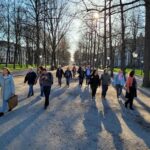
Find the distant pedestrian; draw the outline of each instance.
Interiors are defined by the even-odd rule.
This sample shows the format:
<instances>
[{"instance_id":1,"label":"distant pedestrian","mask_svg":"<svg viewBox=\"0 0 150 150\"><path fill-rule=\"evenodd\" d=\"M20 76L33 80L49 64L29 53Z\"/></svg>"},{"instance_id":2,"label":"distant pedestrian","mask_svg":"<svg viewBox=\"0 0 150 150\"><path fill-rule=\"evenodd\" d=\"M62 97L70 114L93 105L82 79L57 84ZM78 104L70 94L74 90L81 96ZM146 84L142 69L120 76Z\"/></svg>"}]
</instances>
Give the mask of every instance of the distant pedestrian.
<instances>
[{"instance_id":1,"label":"distant pedestrian","mask_svg":"<svg viewBox=\"0 0 150 150\"><path fill-rule=\"evenodd\" d=\"M98 74L98 70L94 70L92 75L91 76L90 82L92 93L92 99L95 99L95 97L98 86L100 86L100 78Z\"/></svg>"},{"instance_id":2,"label":"distant pedestrian","mask_svg":"<svg viewBox=\"0 0 150 150\"><path fill-rule=\"evenodd\" d=\"M131 71L128 78L127 77L126 86L126 95L127 101L125 102L125 106L127 109L129 103L129 105L130 109L133 110L133 101L136 96L137 98L137 84L136 80L134 76L135 72L133 71Z\"/></svg>"},{"instance_id":3,"label":"distant pedestrian","mask_svg":"<svg viewBox=\"0 0 150 150\"><path fill-rule=\"evenodd\" d=\"M70 81L72 78L72 74L69 67L68 66L67 70L66 70L64 75L66 79L66 84L69 88L70 82Z\"/></svg>"},{"instance_id":4,"label":"distant pedestrian","mask_svg":"<svg viewBox=\"0 0 150 150\"><path fill-rule=\"evenodd\" d=\"M46 72L48 71L44 68L43 67L43 72L41 78L42 83L43 87L44 94L45 96L45 100L44 109L48 109L47 108L49 105L49 98L51 90L51 86L53 85L53 76L50 72Z\"/></svg>"},{"instance_id":5,"label":"distant pedestrian","mask_svg":"<svg viewBox=\"0 0 150 150\"><path fill-rule=\"evenodd\" d=\"M79 78L79 85L82 87L83 82L85 77L85 72L83 68L81 67L80 66L78 70Z\"/></svg>"},{"instance_id":6,"label":"distant pedestrian","mask_svg":"<svg viewBox=\"0 0 150 150\"><path fill-rule=\"evenodd\" d=\"M102 99L105 99L107 92L109 86L111 82L111 78L108 72L108 69L104 69L104 72L101 76L100 81L101 79L102 91Z\"/></svg>"},{"instance_id":7,"label":"distant pedestrian","mask_svg":"<svg viewBox=\"0 0 150 150\"><path fill-rule=\"evenodd\" d=\"M62 78L64 74L64 72L62 68L61 67L60 65L56 72L56 76L58 79L58 84L61 88L62 82Z\"/></svg>"},{"instance_id":8,"label":"distant pedestrian","mask_svg":"<svg viewBox=\"0 0 150 150\"><path fill-rule=\"evenodd\" d=\"M37 75L36 74L33 70L34 69L30 68L28 73L27 73L25 77L24 82L25 84L27 82L29 86L29 90L27 98L28 97L29 99L29 97L34 95L34 92L33 87L36 83L37 79Z\"/></svg>"},{"instance_id":9,"label":"distant pedestrian","mask_svg":"<svg viewBox=\"0 0 150 150\"><path fill-rule=\"evenodd\" d=\"M72 69L73 77L74 78L75 78L77 70L75 65L74 64Z\"/></svg>"},{"instance_id":10,"label":"distant pedestrian","mask_svg":"<svg viewBox=\"0 0 150 150\"><path fill-rule=\"evenodd\" d=\"M3 100L2 104L2 108L0 110L0 117L4 115L4 112L5 114L8 110L9 112L8 103L9 98L11 98L11 96L15 95L15 87L13 77L10 73L9 69L7 68L3 68L3 72L1 76L0 77L0 85L2 93L1 92L2 96L2 102Z\"/></svg>"},{"instance_id":11,"label":"distant pedestrian","mask_svg":"<svg viewBox=\"0 0 150 150\"><path fill-rule=\"evenodd\" d=\"M86 71L85 69L86 81L86 85L89 85L89 83L92 71L90 67L91 66L87 66Z\"/></svg>"},{"instance_id":12,"label":"distant pedestrian","mask_svg":"<svg viewBox=\"0 0 150 150\"><path fill-rule=\"evenodd\" d=\"M115 75L114 80L114 84L116 89L117 95L118 100L120 100L120 97L122 93L122 90L125 84L125 78L122 70L120 69L118 73L118 74Z\"/></svg>"}]
</instances>

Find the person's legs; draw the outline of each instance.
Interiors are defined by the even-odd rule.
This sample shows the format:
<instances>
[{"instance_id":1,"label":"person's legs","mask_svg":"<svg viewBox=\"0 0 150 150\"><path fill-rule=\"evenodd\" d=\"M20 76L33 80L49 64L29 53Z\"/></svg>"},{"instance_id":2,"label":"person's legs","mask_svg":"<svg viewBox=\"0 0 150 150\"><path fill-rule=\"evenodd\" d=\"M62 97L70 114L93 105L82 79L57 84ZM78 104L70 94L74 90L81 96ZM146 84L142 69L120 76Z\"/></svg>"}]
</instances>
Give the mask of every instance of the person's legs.
<instances>
[{"instance_id":1,"label":"person's legs","mask_svg":"<svg viewBox=\"0 0 150 150\"><path fill-rule=\"evenodd\" d=\"M134 97L131 97L129 102L130 106L130 109L134 110L133 109L133 103Z\"/></svg>"},{"instance_id":2,"label":"person's legs","mask_svg":"<svg viewBox=\"0 0 150 150\"><path fill-rule=\"evenodd\" d=\"M116 85L117 98L119 98L119 85Z\"/></svg>"},{"instance_id":3,"label":"person's legs","mask_svg":"<svg viewBox=\"0 0 150 150\"><path fill-rule=\"evenodd\" d=\"M97 88L96 87L92 87L92 98L95 98Z\"/></svg>"},{"instance_id":4,"label":"person's legs","mask_svg":"<svg viewBox=\"0 0 150 150\"><path fill-rule=\"evenodd\" d=\"M65 79L67 80L67 86L69 87L70 82L70 78Z\"/></svg>"},{"instance_id":5,"label":"person's legs","mask_svg":"<svg viewBox=\"0 0 150 150\"><path fill-rule=\"evenodd\" d=\"M58 78L58 83L61 87L61 78Z\"/></svg>"},{"instance_id":6,"label":"person's legs","mask_svg":"<svg viewBox=\"0 0 150 150\"><path fill-rule=\"evenodd\" d=\"M44 96L44 93L42 84L40 84L40 88L41 92L40 96Z\"/></svg>"},{"instance_id":7,"label":"person's legs","mask_svg":"<svg viewBox=\"0 0 150 150\"><path fill-rule=\"evenodd\" d=\"M0 111L0 112L4 113L8 111L9 107L8 109L8 102L5 100L3 100L2 107Z\"/></svg>"},{"instance_id":8,"label":"person's legs","mask_svg":"<svg viewBox=\"0 0 150 150\"><path fill-rule=\"evenodd\" d=\"M49 86L45 86L44 88L43 86L45 98L45 103L44 108L46 109L48 107L49 103L49 98L51 87Z\"/></svg>"}]
</instances>

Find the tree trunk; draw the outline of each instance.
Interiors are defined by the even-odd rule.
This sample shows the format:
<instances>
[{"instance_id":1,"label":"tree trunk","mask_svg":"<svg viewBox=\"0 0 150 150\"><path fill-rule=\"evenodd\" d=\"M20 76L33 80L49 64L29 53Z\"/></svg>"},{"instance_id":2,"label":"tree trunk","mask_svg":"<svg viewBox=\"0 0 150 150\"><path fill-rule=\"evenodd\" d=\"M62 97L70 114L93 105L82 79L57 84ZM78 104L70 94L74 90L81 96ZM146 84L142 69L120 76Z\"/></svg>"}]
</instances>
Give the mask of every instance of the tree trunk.
<instances>
[{"instance_id":1,"label":"tree trunk","mask_svg":"<svg viewBox=\"0 0 150 150\"><path fill-rule=\"evenodd\" d=\"M125 75L125 52L126 54L125 48L126 50L125 43L125 30L124 15L124 8L122 2L122 0L120 0L121 15L121 27L122 31L121 36L122 40L121 49L121 68Z\"/></svg>"},{"instance_id":2,"label":"tree trunk","mask_svg":"<svg viewBox=\"0 0 150 150\"><path fill-rule=\"evenodd\" d=\"M150 87L150 61L149 63L150 55L150 5L149 0L145 0L146 4L146 19L145 34L145 42L144 57L144 73L143 86L146 87Z\"/></svg>"}]
</instances>

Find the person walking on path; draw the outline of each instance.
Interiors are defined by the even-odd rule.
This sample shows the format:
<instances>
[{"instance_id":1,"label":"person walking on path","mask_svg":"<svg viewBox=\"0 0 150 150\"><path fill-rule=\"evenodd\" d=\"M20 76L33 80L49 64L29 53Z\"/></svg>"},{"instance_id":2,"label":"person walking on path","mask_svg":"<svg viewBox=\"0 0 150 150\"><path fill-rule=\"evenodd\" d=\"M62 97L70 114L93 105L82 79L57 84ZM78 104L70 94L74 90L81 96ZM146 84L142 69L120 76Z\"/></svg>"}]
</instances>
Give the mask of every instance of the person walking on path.
<instances>
[{"instance_id":1,"label":"person walking on path","mask_svg":"<svg viewBox=\"0 0 150 150\"><path fill-rule=\"evenodd\" d=\"M37 76L36 83L39 78L40 89L41 93L40 91L40 96L43 97L44 95L43 87L41 77L43 73L43 66L40 66L38 69L38 78Z\"/></svg>"},{"instance_id":2,"label":"person walking on path","mask_svg":"<svg viewBox=\"0 0 150 150\"><path fill-rule=\"evenodd\" d=\"M64 74L64 72L62 68L61 67L60 65L56 72L56 76L58 79L58 84L61 88L62 81L62 78Z\"/></svg>"},{"instance_id":3,"label":"person walking on path","mask_svg":"<svg viewBox=\"0 0 150 150\"><path fill-rule=\"evenodd\" d=\"M86 81L86 85L89 85L90 78L91 76L91 71L92 73L90 66L87 66L86 71L85 69Z\"/></svg>"},{"instance_id":4,"label":"person walking on path","mask_svg":"<svg viewBox=\"0 0 150 150\"><path fill-rule=\"evenodd\" d=\"M70 82L70 81L72 78L72 74L69 67L68 67L64 74L64 75L66 79L66 84L69 88Z\"/></svg>"},{"instance_id":5,"label":"person walking on path","mask_svg":"<svg viewBox=\"0 0 150 150\"><path fill-rule=\"evenodd\" d=\"M122 93L122 90L125 84L125 78L123 74L123 71L120 69L118 73L118 74L115 75L114 80L114 84L116 89L117 95L118 100L120 100L120 97Z\"/></svg>"},{"instance_id":6,"label":"person walking on path","mask_svg":"<svg viewBox=\"0 0 150 150\"><path fill-rule=\"evenodd\" d=\"M79 77L79 84L82 88L83 81L85 76L85 72L82 67L79 67L78 71Z\"/></svg>"},{"instance_id":7,"label":"person walking on path","mask_svg":"<svg viewBox=\"0 0 150 150\"><path fill-rule=\"evenodd\" d=\"M108 69L104 69L104 72L101 76L100 81L101 79L102 91L102 99L105 99L107 93L108 87L109 86L111 82L111 78L109 74L108 73Z\"/></svg>"},{"instance_id":8,"label":"person walking on path","mask_svg":"<svg viewBox=\"0 0 150 150\"><path fill-rule=\"evenodd\" d=\"M43 88L44 94L45 96L45 100L44 109L48 109L47 108L49 105L49 98L51 90L51 86L53 85L53 77L52 73L48 72L47 71L44 67L43 69L43 73L41 77Z\"/></svg>"},{"instance_id":9,"label":"person walking on path","mask_svg":"<svg viewBox=\"0 0 150 150\"><path fill-rule=\"evenodd\" d=\"M100 78L98 74L98 70L94 70L92 75L91 76L90 83L92 94L92 99L95 99L95 97L97 90L98 86L100 86Z\"/></svg>"},{"instance_id":10,"label":"person walking on path","mask_svg":"<svg viewBox=\"0 0 150 150\"><path fill-rule=\"evenodd\" d=\"M76 72L77 70L75 65L74 64L72 69L73 77L74 78L75 78Z\"/></svg>"},{"instance_id":11,"label":"person walking on path","mask_svg":"<svg viewBox=\"0 0 150 150\"><path fill-rule=\"evenodd\" d=\"M136 96L137 98L137 84L136 80L134 76L135 72L133 71L131 71L128 78L127 77L126 86L126 95L127 101L125 102L125 106L127 109L129 103L129 105L130 109L133 110L134 110L133 107L133 101Z\"/></svg>"},{"instance_id":12,"label":"person walking on path","mask_svg":"<svg viewBox=\"0 0 150 150\"><path fill-rule=\"evenodd\" d=\"M2 108L0 110L0 117L4 115L4 113L8 112L9 110L8 106L8 102L9 98L13 96L14 94L15 96L15 87L13 77L10 73L9 69L8 68L4 68L3 71L3 73L0 77L0 85L2 93L1 92L2 96L2 100L3 100L2 104Z\"/></svg>"},{"instance_id":13,"label":"person walking on path","mask_svg":"<svg viewBox=\"0 0 150 150\"><path fill-rule=\"evenodd\" d=\"M27 73L25 77L24 82L25 84L27 82L29 86L29 90L27 98L28 97L29 99L29 97L34 95L34 92L33 87L36 83L37 79L37 75L36 74L33 70L34 69L30 68L28 73Z\"/></svg>"}]
</instances>

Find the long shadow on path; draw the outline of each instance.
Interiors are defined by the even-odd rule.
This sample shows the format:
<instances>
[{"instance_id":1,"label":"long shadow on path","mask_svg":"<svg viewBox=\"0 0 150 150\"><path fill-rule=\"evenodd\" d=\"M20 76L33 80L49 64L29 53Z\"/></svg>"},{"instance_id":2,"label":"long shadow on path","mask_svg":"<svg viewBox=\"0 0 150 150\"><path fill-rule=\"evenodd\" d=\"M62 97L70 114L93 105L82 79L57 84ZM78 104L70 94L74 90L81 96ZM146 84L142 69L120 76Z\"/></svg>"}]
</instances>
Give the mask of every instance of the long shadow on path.
<instances>
[{"instance_id":1,"label":"long shadow on path","mask_svg":"<svg viewBox=\"0 0 150 150\"><path fill-rule=\"evenodd\" d=\"M86 138L85 143L83 145L81 144L82 145L82 149L91 150L96 150L100 149L98 144L99 142L99 134L101 131L101 125L99 113L97 108L96 105L95 101L94 100L88 108L87 106L87 111L84 115L84 119L83 123L85 128Z\"/></svg>"},{"instance_id":2,"label":"long shadow on path","mask_svg":"<svg viewBox=\"0 0 150 150\"><path fill-rule=\"evenodd\" d=\"M124 148L122 138L121 139L120 135L122 132L122 130L120 122L115 113L113 109L112 111L112 108L111 108L109 103L108 100L102 100L103 107L104 111L104 113L103 115L100 111L100 116L101 120L104 125L104 127L111 135L112 136L114 145L116 150L123 150Z\"/></svg>"}]
</instances>

